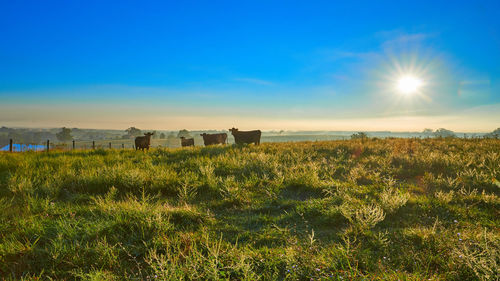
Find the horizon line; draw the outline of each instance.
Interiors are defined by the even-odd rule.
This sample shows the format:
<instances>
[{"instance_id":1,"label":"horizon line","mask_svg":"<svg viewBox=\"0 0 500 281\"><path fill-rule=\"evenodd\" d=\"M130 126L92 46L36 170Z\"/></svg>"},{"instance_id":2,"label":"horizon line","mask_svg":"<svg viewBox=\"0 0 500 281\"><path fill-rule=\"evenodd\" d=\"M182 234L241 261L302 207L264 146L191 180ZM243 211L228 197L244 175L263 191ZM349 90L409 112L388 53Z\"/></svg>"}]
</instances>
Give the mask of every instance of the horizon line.
<instances>
[{"instance_id":1,"label":"horizon line","mask_svg":"<svg viewBox=\"0 0 500 281\"><path fill-rule=\"evenodd\" d=\"M172 132L176 131L185 130L192 132L207 131L228 131L228 129L188 129L184 128L176 129L156 129L150 128L142 129L135 126L131 126L125 129L107 128L76 127L61 126L55 127L38 127L20 126L10 127L2 125L0 128L19 129L39 129L48 130L65 128L74 129L88 130L109 131L124 131L131 127L135 127L143 131L168 131ZM262 132L275 132L279 131L290 132L355 132L378 133L418 133L422 135L423 131L408 131L386 130L305 130L283 129L263 129ZM449 130L455 133L484 134L489 133L493 131L498 128L494 128L489 131L459 131ZM446 129L447 128L441 127L437 129Z\"/></svg>"}]
</instances>

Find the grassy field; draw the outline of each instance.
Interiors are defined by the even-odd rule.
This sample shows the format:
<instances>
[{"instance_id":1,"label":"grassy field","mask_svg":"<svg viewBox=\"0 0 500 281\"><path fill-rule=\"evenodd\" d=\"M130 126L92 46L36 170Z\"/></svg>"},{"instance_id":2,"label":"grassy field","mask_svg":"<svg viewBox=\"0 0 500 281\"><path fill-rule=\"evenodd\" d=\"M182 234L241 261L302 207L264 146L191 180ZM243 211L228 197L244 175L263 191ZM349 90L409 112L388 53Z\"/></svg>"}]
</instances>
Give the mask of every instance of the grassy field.
<instances>
[{"instance_id":1,"label":"grassy field","mask_svg":"<svg viewBox=\"0 0 500 281\"><path fill-rule=\"evenodd\" d=\"M226 146L177 149L154 149L146 153L129 150L104 150L67 152L0 154L0 279L135 280L446 280L499 280L500 258L500 140L428 139L423 140L403 139L365 140L289 143L270 143L242 147Z\"/></svg>"}]
</instances>

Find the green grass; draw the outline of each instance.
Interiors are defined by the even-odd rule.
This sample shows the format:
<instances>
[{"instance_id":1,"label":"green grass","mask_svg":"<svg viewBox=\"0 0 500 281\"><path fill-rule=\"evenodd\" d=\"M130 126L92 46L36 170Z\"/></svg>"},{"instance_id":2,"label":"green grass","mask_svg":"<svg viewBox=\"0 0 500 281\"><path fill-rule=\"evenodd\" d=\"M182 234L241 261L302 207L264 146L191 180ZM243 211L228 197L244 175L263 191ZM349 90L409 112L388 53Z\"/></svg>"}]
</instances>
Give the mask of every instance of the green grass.
<instances>
[{"instance_id":1,"label":"green grass","mask_svg":"<svg viewBox=\"0 0 500 281\"><path fill-rule=\"evenodd\" d=\"M244 147L222 146L179 149L154 149L147 153L124 150L107 150L37 153L0 154L0 279L15 280L45 279L88 280L426 280L498 280L500 257L500 140L428 139L424 140L398 139L376 140L366 140L266 144Z\"/></svg>"}]
</instances>

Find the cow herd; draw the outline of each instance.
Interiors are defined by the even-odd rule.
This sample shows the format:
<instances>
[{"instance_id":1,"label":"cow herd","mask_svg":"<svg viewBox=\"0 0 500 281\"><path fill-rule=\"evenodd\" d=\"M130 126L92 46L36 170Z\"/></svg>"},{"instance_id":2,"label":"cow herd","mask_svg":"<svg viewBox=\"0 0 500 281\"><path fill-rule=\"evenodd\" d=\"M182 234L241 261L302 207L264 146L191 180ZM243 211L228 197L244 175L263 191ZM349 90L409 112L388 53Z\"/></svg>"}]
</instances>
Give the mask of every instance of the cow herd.
<instances>
[{"instance_id":1,"label":"cow herd","mask_svg":"<svg viewBox=\"0 0 500 281\"><path fill-rule=\"evenodd\" d=\"M229 129L235 140L235 143L239 145L246 144L254 143L256 145L260 145L261 132L260 130L246 131L240 131L236 128ZM203 136L204 145L206 146L210 145L225 144L227 143L227 133L222 133L210 134L204 133L199 135ZM145 133L144 136L136 137L135 142L135 146L136 150L142 149L144 152L144 149L149 150L151 139L152 133ZM181 146L184 147L190 146L194 146L194 138L189 138L181 137Z\"/></svg>"}]
</instances>

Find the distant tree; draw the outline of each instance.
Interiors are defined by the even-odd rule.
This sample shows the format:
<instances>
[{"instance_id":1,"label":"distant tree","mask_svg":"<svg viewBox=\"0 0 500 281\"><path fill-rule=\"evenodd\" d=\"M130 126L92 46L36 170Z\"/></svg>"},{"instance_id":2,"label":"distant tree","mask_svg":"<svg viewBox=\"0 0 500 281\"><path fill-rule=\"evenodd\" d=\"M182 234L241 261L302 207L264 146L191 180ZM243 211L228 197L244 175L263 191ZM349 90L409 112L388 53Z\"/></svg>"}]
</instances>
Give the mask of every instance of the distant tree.
<instances>
[{"instance_id":1,"label":"distant tree","mask_svg":"<svg viewBox=\"0 0 500 281\"><path fill-rule=\"evenodd\" d=\"M493 138L497 139L500 138L500 128L498 128L492 132L485 135L483 136L486 138Z\"/></svg>"},{"instance_id":2,"label":"distant tree","mask_svg":"<svg viewBox=\"0 0 500 281\"><path fill-rule=\"evenodd\" d=\"M428 128L425 128L422 133L425 134L432 134L433 132L433 130Z\"/></svg>"},{"instance_id":3,"label":"distant tree","mask_svg":"<svg viewBox=\"0 0 500 281\"><path fill-rule=\"evenodd\" d=\"M9 143L9 140L8 135L9 134L0 132L0 147L5 145Z\"/></svg>"},{"instance_id":4,"label":"distant tree","mask_svg":"<svg viewBox=\"0 0 500 281\"><path fill-rule=\"evenodd\" d=\"M71 129L64 127L63 127L60 132L56 133L56 137L59 141L64 142L72 141L73 137L71 134Z\"/></svg>"},{"instance_id":5,"label":"distant tree","mask_svg":"<svg viewBox=\"0 0 500 281\"><path fill-rule=\"evenodd\" d=\"M191 138L192 137L189 132L188 130L184 129L182 130L180 130L177 135L178 138L183 137L187 138Z\"/></svg>"},{"instance_id":6,"label":"distant tree","mask_svg":"<svg viewBox=\"0 0 500 281\"><path fill-rule=\"evenodd\" d=\"M284 132L284 130L280 130L279 133L281 136Z\"/></svg>"},{"instance_id":7,"label":"distant tree","mask_svg":"<svg viewBox=\"0 0 500 281\"><path fill-rule=\"evenodd\" d=\"M172 132L170 132L167 137L167 139L175 139L176 137L174 133Z\"/></svg>"},{"instance_id":8,"label":"distant tree","mask_svg":"<svg viewBox=\"0 0 500 281\"><path fill-rule=\"evenodd\" d=\"M351 135L351 139L366 139L368 137L366 133L362 132L359 132Z\"/></svg>"},{"instance_id":9,"label":"distant tree","mask_svg":"<svg viewBox=\"0 0 500 281\"><path fill-rule=\"evenodd\" d=\"M13 130L8 133L8 139L12 139L14 142L15 143L23 143L30 142L25 140L25 136L20 132L17 130Z\"/></svg>"},{"instance_id":10,"label":"distant tree","mask_svg":"<svg viewBox=\"0 0 500 281\"><path fill-rule=\"evenodd\" d=\"M453 131L445 129L446 128L439 128L441 129L437 129L434 133L434 136L439 137L445 138L456 137L455 133Z\"/></svg>"},{"instance_id":11,"label":"distant tree","mask_svg":"<svg viewBox=\"0 0 500 281\"><path fill-rule=\"evenodd\" d=\"M160 139L165 139L166 137L165 133L162 132L160 135Z\"/></svg>"},{"instance_id":12,"label":"distant tree","mask_svg":"<svg viewBox=\"0 0 500 281\"><path fill-rule=\"evenodd\" d=\"M40 132L36 132L33 134L32 141L33 143L37 144L41 142L42 138L42 133Z\"/></svg>"},{"instance_id":13,"label":"distant tree","mask_svg":"<svg viewBox=\"0 0 500 281\"><path fill-rule=\"evenodd\" d=\"M131 127L125 130L125 132L127 132L127 135L125 135L129 138L138 136L142 135L142 131L139 129L135 127Z\"/></svg>"}]
</instances>

